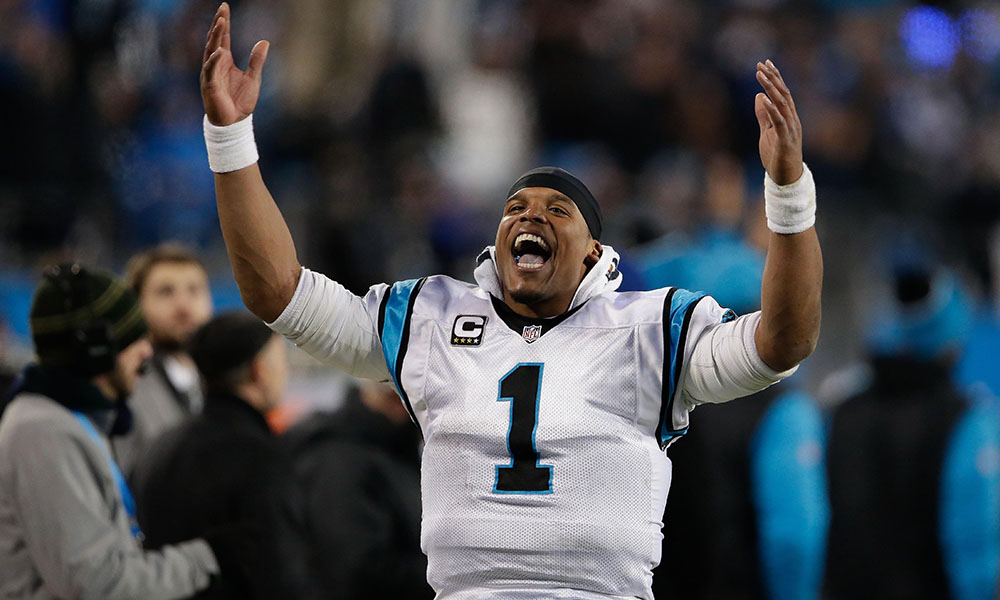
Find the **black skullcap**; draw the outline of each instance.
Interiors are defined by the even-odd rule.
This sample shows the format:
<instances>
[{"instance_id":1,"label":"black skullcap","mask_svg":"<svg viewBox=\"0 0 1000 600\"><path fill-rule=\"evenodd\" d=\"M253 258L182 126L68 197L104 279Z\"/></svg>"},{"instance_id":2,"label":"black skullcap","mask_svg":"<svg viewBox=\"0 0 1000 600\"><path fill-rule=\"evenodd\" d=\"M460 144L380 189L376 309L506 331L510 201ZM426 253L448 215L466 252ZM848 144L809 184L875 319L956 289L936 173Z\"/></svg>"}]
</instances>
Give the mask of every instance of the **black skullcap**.
<instances>
[{"instance_id":1,"label":"black skullcap","mask_svg":"<svg viewBox=\"0 0 1000 600\"><path fill-rule=\"evenodd\" d=\"M510 189L507 196L508 199L522 189L532 187L542 187L552 189L564 194L574 202L582 214L594 239L599 241L602 230L602 215L600 207L597 201L586 186L578 179L567 171L557 167L541 167L531 170L521 176Z\"/></svg>"},{"instance_id":2,"label":"black skullcap","mask_svg":"<svg viewBox=\"0 0 1000 600\"><path fill-rule=\"evenodd\" d=\"M87 267L74 262L46 267L43 280L35 292L30 309L30 329L39 363L43 366L60 367L75 372L84 366L77 364L80 358L79 347L81 343L98 343L102 341L86 338L87 333L93 334L96 328L107 329L99 337L110 342L111 350L117 353L126 348L146 333L147 327L136 297L123 280L106 270Z\"/></svg>"},{"instance_id":3,"label":"black skullcap","mask_svg":"<svg viewBox=\"0 0 1000 600\"><path fill-rule=\"evenodd\" d=\"M274 334L267 326L256 317L241 311L233 311L216 316L196 331L188 343L189 353L206 382L211 384L213 379L249 363L262 349Z\"/></svg>"}]
</instances>

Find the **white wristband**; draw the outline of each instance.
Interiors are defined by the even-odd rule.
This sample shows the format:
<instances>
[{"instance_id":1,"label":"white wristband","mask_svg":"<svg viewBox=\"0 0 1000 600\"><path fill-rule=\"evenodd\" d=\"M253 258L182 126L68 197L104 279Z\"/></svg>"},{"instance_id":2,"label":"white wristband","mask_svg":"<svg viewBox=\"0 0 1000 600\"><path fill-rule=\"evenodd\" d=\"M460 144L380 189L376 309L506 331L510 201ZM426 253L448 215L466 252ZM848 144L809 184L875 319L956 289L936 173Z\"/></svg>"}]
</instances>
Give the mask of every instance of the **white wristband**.
<instances>
[{"instance_id":1,"label":"white wristband","mask_svg":"<svg viewBox=\"0 0 1000 600\"><path fill-rule=\"evenodd\" d=\"M785 185L777 185L766 172L764 186L765 208L768 226L771 231L781 234L790 234L799 233L808 229L815 224L816 204L816 190L813 178L808 166L803 163L803 173L796 182Z\"/></svg>"},{"instance_id":2,"label":"white wristband","mask_svg":"<svg viewBox=\"0 0 1000 600\"><path fill-rule=\"evenodd\" d=\"M227 126L217 126L210 123L206 114L203 121L203 127L210 168L214 173L226 173L241 169L257 162L259 158L254 138L251 114L245 118Z\"/></svg>"}]
</instances>

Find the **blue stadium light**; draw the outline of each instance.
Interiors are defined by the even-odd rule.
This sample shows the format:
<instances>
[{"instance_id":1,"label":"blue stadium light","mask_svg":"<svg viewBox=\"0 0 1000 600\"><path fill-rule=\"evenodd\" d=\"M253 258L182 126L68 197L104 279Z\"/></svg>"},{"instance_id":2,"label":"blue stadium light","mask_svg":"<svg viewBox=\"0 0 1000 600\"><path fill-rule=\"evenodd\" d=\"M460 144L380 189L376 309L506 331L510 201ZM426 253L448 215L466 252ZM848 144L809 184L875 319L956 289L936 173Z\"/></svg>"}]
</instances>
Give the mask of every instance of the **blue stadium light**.
<instances>
[{"instance_id":1,"label":"blue stadium light","mask_svg":"<svg viewBox=\"0 0 1000 600\"><path fill-rule=\"evenodd\" d=\"M899 29L905 51L909 59L921 68L947 68L951 66L960 48L960 34L958 25L945 11L939 8L926 6L917 6L905 12L902 17Z\"/></svg>"},{"instance_id":2,"label":"blue stadium light","mask_svg":"<svg viewBox=\"0 0 1000 600\"><path fill-rule=\"evenodd\" d=\"M971 8L963 11L959 17L965 49L968 54L985 63L989 63L1000 57L1000 13L997 9L989 10L982 8Z\"/></svg>"}]
</instances>

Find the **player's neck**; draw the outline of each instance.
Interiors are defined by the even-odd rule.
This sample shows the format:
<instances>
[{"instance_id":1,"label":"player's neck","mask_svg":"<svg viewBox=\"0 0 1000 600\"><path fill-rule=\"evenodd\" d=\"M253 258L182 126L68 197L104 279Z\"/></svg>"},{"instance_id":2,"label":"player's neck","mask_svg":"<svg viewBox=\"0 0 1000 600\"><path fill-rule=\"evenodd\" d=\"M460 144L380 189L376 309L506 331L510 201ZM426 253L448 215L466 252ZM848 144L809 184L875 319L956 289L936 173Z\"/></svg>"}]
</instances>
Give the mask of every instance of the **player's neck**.
<instances>
[{"instance_id":1,"label":"player's neck","mask_svg":"<svg viewBox=\"0 0 1000 600\"><path fill-rule=\"evenodd\" d=\"M529 318L548 318L558 316L566 312L569 308L572 298L554 298L535 303L523 303L515 301L508 291L504 289L503 294L503 301L512 311L521 316Z\"/></svg>"}]
</instances>

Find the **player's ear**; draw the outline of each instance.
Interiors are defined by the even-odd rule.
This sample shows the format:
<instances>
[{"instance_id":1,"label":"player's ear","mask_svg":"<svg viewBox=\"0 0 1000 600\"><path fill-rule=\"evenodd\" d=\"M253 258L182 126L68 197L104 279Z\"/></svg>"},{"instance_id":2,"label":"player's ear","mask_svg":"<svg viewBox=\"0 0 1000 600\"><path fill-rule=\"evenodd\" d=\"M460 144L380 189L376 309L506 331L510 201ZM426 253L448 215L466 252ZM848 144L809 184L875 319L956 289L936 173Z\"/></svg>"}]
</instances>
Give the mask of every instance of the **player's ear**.
<instances>
[{"instance_id":1,"label":"player's ear","mask_svg":"<svg viewBox=\"0 0 1000 600\"><path fill-rule=\"evenodd\" d=\"M591 237L589 241L590 246L590 250L585 258L585 264L588 269L594 266L599 260L603 252L603 248L599 242Z\"/></svg>"}]
</instances>

